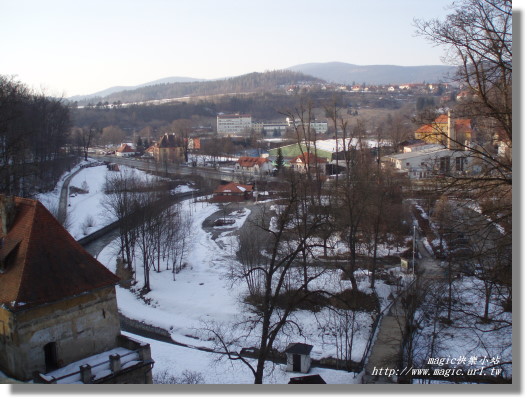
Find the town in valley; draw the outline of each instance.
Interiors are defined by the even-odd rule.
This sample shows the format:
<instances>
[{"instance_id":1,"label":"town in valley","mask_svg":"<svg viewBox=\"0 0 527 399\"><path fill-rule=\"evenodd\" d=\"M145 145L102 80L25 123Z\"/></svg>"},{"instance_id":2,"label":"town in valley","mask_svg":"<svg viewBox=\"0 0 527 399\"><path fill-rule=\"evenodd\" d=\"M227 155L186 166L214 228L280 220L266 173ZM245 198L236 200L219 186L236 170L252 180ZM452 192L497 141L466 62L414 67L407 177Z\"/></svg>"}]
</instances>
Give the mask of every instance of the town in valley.
<instances>
[{"instance_id":1,"label":"town in valley","mask_svg":"<svg viewBox=\"0 0 527 399\"><path fill-rule=\"evenodd\" d=\"M16 77L0 74L0 376L4 384L513 384L512 299L518 265L513 262L512 167L512 6L509 0L460 0L444 20L414 21L419 35L449 50L454 62L451 66L427 67L362 66L360 75L351 75L358 67L343 63L309 64L212 80L178 79L72 97L51 96L36 91ZM352 78L339 80L337 72L346 69Z\"/></svg>"}]
</instances>

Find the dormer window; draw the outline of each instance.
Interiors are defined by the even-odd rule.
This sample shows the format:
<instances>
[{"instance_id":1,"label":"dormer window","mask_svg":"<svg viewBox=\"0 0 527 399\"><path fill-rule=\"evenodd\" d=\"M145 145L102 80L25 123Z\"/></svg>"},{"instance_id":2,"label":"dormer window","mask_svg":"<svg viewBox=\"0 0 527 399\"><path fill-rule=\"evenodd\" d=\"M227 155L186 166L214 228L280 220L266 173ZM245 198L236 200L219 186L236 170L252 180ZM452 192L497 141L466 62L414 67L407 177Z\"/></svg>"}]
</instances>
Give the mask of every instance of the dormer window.
<instances>
[{"instance_id":1,"label":"dormer window","mask_svg":"<svg viewBox=\"0 0 527 399\"><path fill-rule=\"evenodd\" d=\"M1 244L0 249L0 273L4 273L9 268L10 260L16 252L21 240L11 240L6 237L2 237L0 240Z\"/></svg>"}]
</instances>

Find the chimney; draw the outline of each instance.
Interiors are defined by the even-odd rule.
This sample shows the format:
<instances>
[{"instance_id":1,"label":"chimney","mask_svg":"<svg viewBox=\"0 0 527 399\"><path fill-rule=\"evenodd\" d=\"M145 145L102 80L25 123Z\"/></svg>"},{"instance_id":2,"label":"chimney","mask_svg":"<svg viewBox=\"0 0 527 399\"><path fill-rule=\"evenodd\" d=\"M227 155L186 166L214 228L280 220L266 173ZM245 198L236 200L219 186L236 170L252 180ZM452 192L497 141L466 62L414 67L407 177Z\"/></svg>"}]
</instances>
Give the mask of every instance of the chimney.
<instances>
[{"instance_id":1,"label":"chimney","mask_svg":"<svg viewBox=\"0 0 527 399\"><path fill-rule=\"evenodd\" d=\"M1 234L6 236L15 218L16 212L14 197L12 196L0 196L0 210Z\"/></svg>"},{"instance_id":2,"label":"chimney","mask_svg":"<svg viewBox=\"0 0 527 399\"><path fill-rule=\"evenodd\" d=\"M457 137L456 136L455 127L452 126L451 113L449 109L447 116L448 114L447 123L447 135L448 139L447 146L448 149L453 149L456 145L455 140L456 142Z\"/></svg>"},{"instance_id":3,"label":"chimney","mask_svg":"<svg viewBox=\"0 0 527 399\"><path fill-rule=\"evenodd\" d=\"M110 360L110 371L111 369L112 373L116 373L120 371L122 366L121 360L121 356L118 354L113 354L109 356Z\"/></svg>"},{"instance_id":4,"label":"chimney","mask_svg":"<svg viewBox=\"0 0 527 399\"><path fill-rule=\"evenodd\" d=\"M91 384L93 379L92 371L92 367L88 364L85 364L80 366L80 374L81 380L83 384Z\"/></svg>"}]
</instances>

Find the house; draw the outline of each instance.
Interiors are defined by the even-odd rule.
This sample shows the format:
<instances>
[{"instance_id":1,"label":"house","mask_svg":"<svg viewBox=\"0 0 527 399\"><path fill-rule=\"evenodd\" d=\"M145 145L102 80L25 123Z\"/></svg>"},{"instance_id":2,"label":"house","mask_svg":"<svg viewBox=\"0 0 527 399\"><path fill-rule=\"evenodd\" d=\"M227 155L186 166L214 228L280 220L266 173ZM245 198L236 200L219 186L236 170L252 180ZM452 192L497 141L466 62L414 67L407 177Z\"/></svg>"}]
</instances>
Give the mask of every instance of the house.
<instances>
[{"instance_id":1,"label":"house","mask_svg":"<svg viewBox=\"0 0 527 399\"><path fill-rule=\"evenodd\" d=\"M136 151L135 151L130 143L122 143L115 152L115 155L119 157L127 157L136 155Z\"/></svg>"},{"instance_id":2,"label":"house","mask_svg":"<svg viewBox=\"0 0 527 399\"><path fill-rule=\"evenodd\" d=\"M304 152L291 160L290 163L292 168L295 172L304 173L311 172L309 173L316 173L317 168L320 173L325 174L325 171L327 163L327 158L318 157L313 154L308 152Z\"/></svg>"},{"instance_id":3,"label":"house","mask_svg":"<svg viewBox=\"0 0 527 399\"><path fill-rule=\"evenodd\" d=\"M175 133L165 133L161 138L158 143L155 144L153 150L153 155L156 162L167 163L180 163L185 161L185 155L184 141L177 137Z\"/></svg>"},{"instance_id":4,"label":"house","mask_svg":"<svg viewBox=\"0 0 527 399\"><path fill-rule=\"evenodd\" d=\"M507 159L512 161L512 141L510 137L502 129L493 135L493 143L497 151L498 157Z\"/></svg>"},{"instance_id":5,"label":"house","mask_svg":"<svg viewBox=\"0 0 527 399\"><path fill-rule=\"evenodd\" d=\"M120 279L84 250L40 202L22 198L0 196L0 371L13 379L42 383L152 383L152 362L149 345L131 339L121 334L115 287Z\"/></svg>"},{"instance_id":6,"label":"house","mask_svg":"<svg viewBox=\"0 0 527 399\"><path fill-rule=\"evenodd\" d=\"M143 155L143 157L155 158L154 157L155 145L151 145L153 146L148 147L145 151Z\"/></svg>"},{"instance_id":7,"label":"house","mask_svg":"<svg viewBox=\"0 0 527 399\"><path fill-rule=\"evenodd\" d=\"M471 119L459 119L451 120L450 112L446 115L439 115L432 123L423 125L415 131L415 139L421 140L431 144L442 144L450 149L463 149L464 146L468 146L472 139Z\"/></svg>"},{"instance_id":8,"label":"house","mask_svg":"<svg viewBox=\"0 0 527 399\"><path fill-rule=\"evenodd\" d=\"M291 371L295 372L308 373L311 366L311 361L310 354L313 347L314 346L302 343L292 343L287 346L285 351L287 359L286 371Z\"/></svg>"},{"instance_id":9,"label":"house","mask_svg":"<svg viewBox=\"0 0 527 399\"><path fill-rule=\"evenodd\" d=\"M431 146L425 144L421 150L413 149L407 152L389 155L382 157L382 161L390 164L399 171L407 174L412 179L417 179L428 178L438 174L445 175L463 175L472 173L474 164L474 158L470 156L470 151L451 150L439 144Z\"/></svg>"},{"instance_id":10,"label":"house","mask_svg":"<svg viewBox=\"0 0 527 399\"><path fill-rule=\"evenodd\" d=\"M189 138L185 140L187 147L187 149L191 151L194 150L200 150L201 148L201 139L199 138Z\"/></svg>"},{"instance_id":11,"label":"house","mask_svg":"<svg viewBox=\"0 0 527 399\"><path fill-rule=\"evenodd\" d=\"M235 172L242 173L247 173L255 175L259 175L270 174L273 170L273 166L269 159L265 157L253 157L243 156L238 159L235 164Z\"/></svg>"},{"instance_id":12,"label":"house","mask_svg":"<svg viewBox=\"0 0 527 399\"><path fill-rule=\"evenodd\" d=\"M214 191L213 196L212 202L240 202L252 199L254 190L252 185L247 185L231 182L230 183L218 186Z\"/></svg>"}]
</instances>

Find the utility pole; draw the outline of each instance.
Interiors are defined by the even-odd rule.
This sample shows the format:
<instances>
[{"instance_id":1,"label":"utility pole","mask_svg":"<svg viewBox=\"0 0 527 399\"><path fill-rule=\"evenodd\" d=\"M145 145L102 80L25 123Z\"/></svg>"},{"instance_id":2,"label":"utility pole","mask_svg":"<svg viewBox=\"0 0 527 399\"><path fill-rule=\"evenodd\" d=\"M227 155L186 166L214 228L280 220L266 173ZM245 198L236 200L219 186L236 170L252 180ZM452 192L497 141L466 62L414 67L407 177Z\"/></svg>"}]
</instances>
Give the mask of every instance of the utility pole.
<instances>
[{"instance_id":1,"label":"utility pole","mask_svg":"<svg viewBox=\"0 0 527 399\"><path fill-rule=\"evenodd\" d=\"M412 272L415 276L415 254L416 236L416 227L414 223L413 228L413 242L412 261Z\"/></svg>"}]
</instances>

